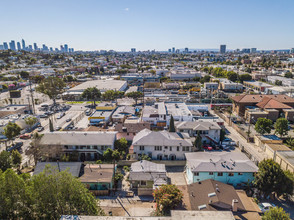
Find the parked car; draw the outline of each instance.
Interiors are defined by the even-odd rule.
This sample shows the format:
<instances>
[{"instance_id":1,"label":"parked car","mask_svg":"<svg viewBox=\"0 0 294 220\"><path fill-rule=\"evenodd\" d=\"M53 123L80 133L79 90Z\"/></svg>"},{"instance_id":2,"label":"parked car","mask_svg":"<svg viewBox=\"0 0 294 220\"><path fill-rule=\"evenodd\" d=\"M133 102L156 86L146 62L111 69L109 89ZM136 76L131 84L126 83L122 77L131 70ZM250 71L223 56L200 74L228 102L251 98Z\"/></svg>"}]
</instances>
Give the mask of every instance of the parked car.
<instances>
[{"instance_id":1,"label":"parked car","mask_svg":"<svg viewBox=\"0 0 294 220\"><path fill-rule=\"evenodd\" d=\"M71 118L69 118L65 120L67 121L65 122L70 122L71 120Z\"/></svg>"},{"instance_id":2,"label":"parked car","mask_svg":"<svg viewBox=\"0 0 294 220\"><path fill-rule=\"evenodd\" d=\"M214 150L212 149L214 148L207 144L205 145L203 145L203 149L210 151Z\"/></svg>"},{"instance_id":3,"label":"parked car","mask_svg":"<svg viewBox=\"0 0 294 220\"><path fill-rule=\"evenodd\" d=\"M23 142L17 142L13 145L6 151L11 152L14 150L18 150L18 152L23 145Z\"/></svg>"},{"instance_id":4,"label":"parked car","mask_svg":"<svg viewBox=\"0 0 294 220\"><path fill-rule=\"evenodd\" d=\"M270 203L259 203L258 205L260 209L262 212L263 213L264 213L270 209L271 208L275 207L275 205Z\"/></svg>"},{"instance_id":5,"label":"parked car","mask_svg":"<svg viewBox=\"0 0 294 220\"><path fill-rule=\"evenodd\" d=\"M38 116L41 118L47 118L49 116L47 115L43 114Z\"/></svg>"},{"instance_id":6,"label":"parked car","mask_svg":"<svg viewBox=\"0 0 294 220\"><path fill-rule=\"evenodd\" d=\"M40 126L42 127L38 127L37 130L39 132L43 131L44 129L44 127Z\"/></svg>"},{"instance_id":7,"label":"parked car","mask_svg":"<svg viewBox=\"0 0 294 220\"><path fill-rule=\"evenodd\" d=\"M55 131L58 131L62 128L60 126L56 126L55 129Z\"/></svg>"},{"instance_id":8,"label":"parked car","mask_svg":"<svg viewBox=\"0 0 294 220\"><path fill-rule=\"evenodd\" d=\"M19 138L22 139L30 139L31 138L31 134L22 134L22 136L21 134Z\"/></svg>"}]
</instances>

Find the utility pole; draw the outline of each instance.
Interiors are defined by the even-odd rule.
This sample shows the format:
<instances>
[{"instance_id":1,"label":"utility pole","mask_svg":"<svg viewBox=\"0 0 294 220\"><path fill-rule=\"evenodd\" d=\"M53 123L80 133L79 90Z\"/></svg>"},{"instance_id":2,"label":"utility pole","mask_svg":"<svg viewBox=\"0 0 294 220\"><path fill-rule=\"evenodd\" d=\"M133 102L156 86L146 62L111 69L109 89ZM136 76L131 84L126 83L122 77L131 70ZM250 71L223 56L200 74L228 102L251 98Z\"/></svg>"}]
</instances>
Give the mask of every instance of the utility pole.
<instances>
[{"instance_id":1,"label":"utility pole","mask_svg":"<svg viewBox=\"0 0 294 220\"><path fill-rule=\"evenodd\" d=\"M32 103L32 113L35 114L35 107L33 95L32 84L30 79L30 75L29 78L29 82L30 92Z\"/></svg>"}]
</instances>

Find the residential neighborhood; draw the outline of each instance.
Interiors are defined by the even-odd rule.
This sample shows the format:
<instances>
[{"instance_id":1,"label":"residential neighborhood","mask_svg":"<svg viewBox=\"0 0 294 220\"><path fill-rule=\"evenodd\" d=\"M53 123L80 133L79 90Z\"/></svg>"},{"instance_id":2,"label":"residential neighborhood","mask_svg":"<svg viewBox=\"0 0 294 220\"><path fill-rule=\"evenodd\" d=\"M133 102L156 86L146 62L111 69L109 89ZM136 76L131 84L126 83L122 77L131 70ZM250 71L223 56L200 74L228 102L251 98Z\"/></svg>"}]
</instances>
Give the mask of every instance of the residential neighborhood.
<instances>
[{"instance_id":1,"label":"residential neighborhood","mask_svg":"<svg viewBox=\"0 0 294 220\"><path fill-rule=\"evenodd\" d=\"M30 1L13 5L22 17L12 18L6 11L12 3L3 3L3 21L19 23L38 13L38 29L28 36L21 27L13 35L4 34L12 31L5 25L0 44L0 219L42 219L155 220L273 220L294 220L294 47L287 43L286 35L294 36L289 23L286 28L278 25L292 19L294 4L286 2L275 7L271 1L265 3L255 2L242 3L215 2L211 6L205 1L153 1L149 3L137 1L99 1L71 2L54 0L41 6ZM286 36L281 39L273 31ZM216 16L222 9L227 12ZM277 12L281 7L285 12Z\"/></svg>"}]
</instances>

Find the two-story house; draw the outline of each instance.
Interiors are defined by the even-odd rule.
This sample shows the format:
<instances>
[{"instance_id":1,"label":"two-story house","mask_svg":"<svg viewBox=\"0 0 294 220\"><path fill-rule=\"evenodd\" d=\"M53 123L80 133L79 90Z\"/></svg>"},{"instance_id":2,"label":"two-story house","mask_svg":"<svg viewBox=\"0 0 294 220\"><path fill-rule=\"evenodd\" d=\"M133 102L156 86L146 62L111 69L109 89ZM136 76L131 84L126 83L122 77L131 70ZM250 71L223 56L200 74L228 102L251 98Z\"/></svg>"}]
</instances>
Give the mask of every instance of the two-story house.
<instances>
[{"instance_id":1,"label":"two-story house","mask_svg":"<svg viewBox=\"0 0 294 220\"><path fill-rule=\"evenodd\" d=\"M186 165L186 176L188 184L202 181L207 179L211 179L235 186L240 186L249 182L253 181L255 172L258 172L258 167L244 154L240 152L195 152L193 153L186 153L185 155L187 160Z\"/></svg>"},{"instance_id":2,"label":"two-story house","mask_svg":"<svg viewBox=\"0 0 294 220\"><path fill-rule=\"evenodd\" d=\"M202 138L202 140L203 144L207 144L209 143L215 145L213 144L218 144L220 141L220 137L221 127L215 122L196 120L198 121L191 121L175 122L175 126L177 131L179 132L183 132L187 133L192 137L196 137L198 133L199 132Z\"/></svg>"},{"instance_id":3,"label":"two-story house","mask_svg":"<svg viewBox=\"0 0 294 220\"><path fill-rule=\"evenodd\" d=\"M191 152L193 145L188 134L184 133L163 131L152 131L148 129L145 129L141 131L134 137L131 149L135 155L137 157L143 154L147 155L151 158L155 160L185 160L185 152Z\"/></svg>"},{"instance_id":4,"label":"two-story house","mask_svg":"<svg viewBox=\"0 0 294 220\"><path fill-rule=\"evenodd\" d=\"M39 144L43 147L42 149L47 153L49 158L57 158L64 154L69 155L67 156L77 155L77 160L81 161L90 160L98 160L105 150L109 148L114 149L114 144L116 137L117 132L101 132L83 131L85 132L75 131L67 132L61 131L55 132L45 133L41 139ZM54 148L57 149L56 152L50 150Z\"/></svg>"}]
</instances>

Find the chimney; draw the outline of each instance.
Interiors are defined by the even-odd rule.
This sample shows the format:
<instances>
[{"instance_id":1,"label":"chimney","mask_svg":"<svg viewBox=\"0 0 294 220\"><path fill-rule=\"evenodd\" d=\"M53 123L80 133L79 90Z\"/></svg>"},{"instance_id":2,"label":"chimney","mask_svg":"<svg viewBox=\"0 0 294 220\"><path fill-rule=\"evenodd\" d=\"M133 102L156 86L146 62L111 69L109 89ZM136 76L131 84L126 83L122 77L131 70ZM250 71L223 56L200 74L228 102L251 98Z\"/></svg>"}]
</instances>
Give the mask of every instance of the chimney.
<instances>
[{"instance_id":1,"label":"chimney","mask_svg":"<svg viewBox=\"0 0 294 220\"><path fill-rule=\"evenodd\" d=\"M233 212L237 212L238 208L237 209L237 204L235 204L239 202L238 201L237 199L233 199L232 202L232 210Z\"/></svg>"}]
</instances>

